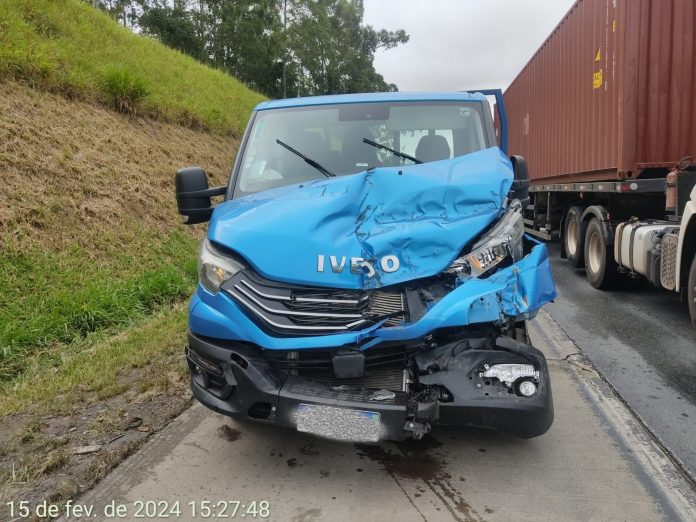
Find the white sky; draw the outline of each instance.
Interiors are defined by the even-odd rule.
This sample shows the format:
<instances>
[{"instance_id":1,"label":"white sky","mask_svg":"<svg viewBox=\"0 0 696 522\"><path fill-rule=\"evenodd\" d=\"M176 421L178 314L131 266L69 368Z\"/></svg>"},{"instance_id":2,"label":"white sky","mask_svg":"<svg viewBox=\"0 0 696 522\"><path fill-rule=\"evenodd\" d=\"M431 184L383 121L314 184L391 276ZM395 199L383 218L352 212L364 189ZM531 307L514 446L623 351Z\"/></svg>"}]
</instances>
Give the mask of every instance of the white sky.
<instances>
[{"instance_id":1,"label":"white sky","mask_svg":"<svg viewBox=\"0 0 696 522\"><path fill-rule=\"evenodd\" d=\"M401 91L458 90L484 88L506 88L572 5L575 0L364 0L365 10L364 23L379 29L403 29L411 36L408 43L387 51L379 51L375 60L376 70L390 83L395 83Z\"/></svg>"}]
</instances>

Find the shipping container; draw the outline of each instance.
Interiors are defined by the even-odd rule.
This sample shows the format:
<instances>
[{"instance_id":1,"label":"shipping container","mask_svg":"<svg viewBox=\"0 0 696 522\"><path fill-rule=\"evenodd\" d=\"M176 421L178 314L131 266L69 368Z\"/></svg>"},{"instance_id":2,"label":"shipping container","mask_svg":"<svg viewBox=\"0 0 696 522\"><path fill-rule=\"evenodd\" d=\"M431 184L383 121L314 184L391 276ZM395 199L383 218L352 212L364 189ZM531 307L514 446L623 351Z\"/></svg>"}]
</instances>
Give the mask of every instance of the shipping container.
<instances>
[{"instance_id":1,"label":"shipping container","mask_svg":"<svg viewBox=\"0 0 696 522\"><path fill-rule=\"evenodd\" d=\"M504 93L504 103L508 118L508 151L526 158L531 184L523 218L527 232L546 240L561 239L561 254L575 270L584 268L589 282L598 289L608 289L637 277L687 298L691 320L696 327L696 163L696 29L696 0L577 0Z\"/></svg>"},{"instance_id":2,"label":"shipping container","mask_svg":"<svg viewBox=\"0 0 696 522\"><path fill-rule=\"evenodd\" d=\"M504 96L509 123L509 151L526 157L532 184L608 180L623 180L661 176L688 154L696 158L696 0L578 0L507 89Z\"/></svg>"}]
</instances>

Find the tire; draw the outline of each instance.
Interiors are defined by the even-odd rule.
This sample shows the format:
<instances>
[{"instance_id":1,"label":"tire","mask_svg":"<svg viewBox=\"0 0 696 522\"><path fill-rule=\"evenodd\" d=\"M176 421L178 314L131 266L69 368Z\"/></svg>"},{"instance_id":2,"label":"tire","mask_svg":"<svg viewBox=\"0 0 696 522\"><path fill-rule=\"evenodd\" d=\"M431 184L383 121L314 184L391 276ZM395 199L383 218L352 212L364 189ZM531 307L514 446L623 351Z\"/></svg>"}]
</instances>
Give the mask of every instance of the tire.
<instances>
[{"instance_id":1,"label":"tire","mask_svg":"<svg viewBox=\"0 0 696 522\"><path fill-rule=\"evenodd\" d=\"M597 218L592 218L589 223L586 230L584 245L584 254L587 279L594 288L601 289L606 289L612 287L618 278L617 265L613 257L613 250L607 247L606 240L601 223Z\"/></svg>"},{"instance_id":2,"label":"tire","mask_svg":"<svg viewBox=\"0 0 696 522\"><path fill-rule=\"evenodd\" d=\"M688 282L688 287L687 296L688 302L691 321L695 329L696 327L696 254L692 261L689 273Z\"/></svg>"},{"instance_id":3,"label":"tire","mask_svg":"<svg viewBox=\"0 0 696 522\"><path fill-rule=\"evenodd\" d=\"M584 248L585 240L585 224L580 220L584 211L582 207L574 206L569 209L564 222L563 246L569 263L576 268L583 268L585 265Z\"/></svg>"}]
</instances>

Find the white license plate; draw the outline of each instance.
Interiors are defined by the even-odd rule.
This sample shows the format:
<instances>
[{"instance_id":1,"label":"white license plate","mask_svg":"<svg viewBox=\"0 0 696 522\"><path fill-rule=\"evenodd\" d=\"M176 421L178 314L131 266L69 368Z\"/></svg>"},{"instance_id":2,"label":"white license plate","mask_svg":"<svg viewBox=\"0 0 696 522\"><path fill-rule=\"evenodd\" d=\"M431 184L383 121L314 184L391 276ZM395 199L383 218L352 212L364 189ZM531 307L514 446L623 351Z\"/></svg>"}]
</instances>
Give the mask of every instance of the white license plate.
<instances>
[{"instance_id":1,"label":"white license plate","mask_svg":"<svg viewBox=\"0 0 696 522\"><path fill-rule=\"evenodd\" d=\"M381 438L382 432L380 413L353 409L330 406L300 403L296 413L296 420L297 430L337 440L364 441L376 442Z\"/></svg>"}]
</instances>

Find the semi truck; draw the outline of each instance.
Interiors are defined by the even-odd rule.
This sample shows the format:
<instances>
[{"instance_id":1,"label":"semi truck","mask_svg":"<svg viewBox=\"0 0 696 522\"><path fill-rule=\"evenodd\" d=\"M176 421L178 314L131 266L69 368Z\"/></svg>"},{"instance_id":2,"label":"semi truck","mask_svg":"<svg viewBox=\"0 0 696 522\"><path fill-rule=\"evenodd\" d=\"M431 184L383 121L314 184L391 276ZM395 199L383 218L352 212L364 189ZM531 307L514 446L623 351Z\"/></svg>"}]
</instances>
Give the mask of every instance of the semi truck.
<instances>
[{"instance_id":1,"label":"semi truck","mask_svg":"<svg viewBox=\"0 0 696 522\"><path fill-rule=\"evenodd\" d=\"M497 143L487 93L444 93L384 93L323 96L261 102L253 112L226 186L209 188L206 171L199 167L182 168L175 175L177 207L188 225L210 222L199 251L199 283L190 305L186 354L194 397L213 410L243 420L253 420L340 440L371 441L423 437L434 424L486 427L528 439L545 433L553 422L553 400L545 355L529 344L525 323L556 295L545 245L524 233L522 211L529 201L526 165L522 157L509 157ZM215 195L224 200L213 205Z\"/></svg>"},{"instance_id":2,"label":"semi truck","mask_svg":"<svg viewBox=\"0 0 696 522\"><path fill-rule=\"evenodd\" d=\"M509 118L509 146L512 153L527 157L530 179L530 202L524 214L527 232L545 240L561 239L561 254L572 267L583 268L592 287L606 290L630 278L642 277L656 286L675 293L688 303L691 321L696 325L696 170L693 161L696 156L696 6L692 0L578 0L504 93L504 106Z\"/></svg>"}]
</instances>

